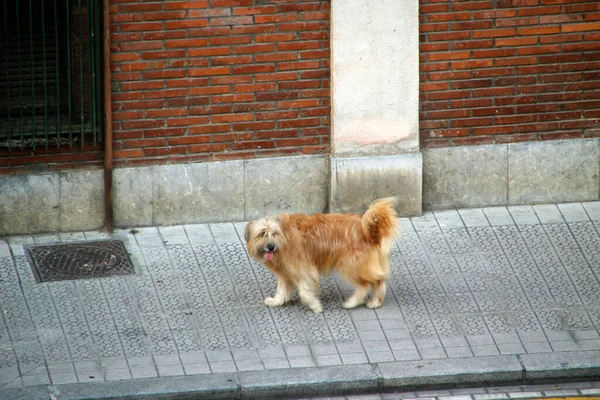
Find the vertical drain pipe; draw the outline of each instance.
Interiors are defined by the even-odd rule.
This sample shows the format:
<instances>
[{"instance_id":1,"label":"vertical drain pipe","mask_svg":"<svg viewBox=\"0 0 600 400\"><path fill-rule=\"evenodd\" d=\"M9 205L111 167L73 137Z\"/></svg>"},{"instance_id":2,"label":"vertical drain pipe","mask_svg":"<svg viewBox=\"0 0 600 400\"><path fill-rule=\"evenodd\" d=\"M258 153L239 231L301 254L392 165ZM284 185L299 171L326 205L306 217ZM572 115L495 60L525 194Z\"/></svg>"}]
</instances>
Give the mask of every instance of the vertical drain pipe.
<instances>
[{"instance_id":1,"label":"vertical drain pipe","mask_svg":"<svg viewBox=\"0 0 600 400\"><path fill-rule=\"evenodd\" d=\"M105 229L109 232L113 232L113 174L112 121L111 88L110 51L110 23L109 0L103 0L103 53L104 75L103 83L104 89L105 138L104 176L104 194L105 216Z\"/></svg>"}]
</instances>

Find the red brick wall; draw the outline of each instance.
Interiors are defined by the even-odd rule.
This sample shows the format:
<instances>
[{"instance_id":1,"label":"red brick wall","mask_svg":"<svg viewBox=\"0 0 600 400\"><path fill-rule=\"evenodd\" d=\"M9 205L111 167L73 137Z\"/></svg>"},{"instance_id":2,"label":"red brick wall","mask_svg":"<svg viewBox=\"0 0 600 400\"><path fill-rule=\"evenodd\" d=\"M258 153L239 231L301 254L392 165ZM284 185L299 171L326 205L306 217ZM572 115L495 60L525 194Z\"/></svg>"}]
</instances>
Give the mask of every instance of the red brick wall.
<instances>
[{"instance_id":1,"label":"red brick wall","mask_svg":"<svg viewBox=\"0 0 600 400\"><path fill-rule=\"evenodd\" d=\"M329 90L329 0L223 0L157 1L111 0L111 7L114 143L116 166L205 161L328 152L330 103Z\"/></svg>"},{"instance_id":2,"label":"red brick wall","mask_svg":"<svg viewBox=\"0 0 600 400\"><path fill-rule=\"evenodd\" d=\"M423 147L434 147L589 137L600 136L600 0L492 0L486 1L420 0L420 71L421 75L420 136Z\"/></svg>"}]
</instances>

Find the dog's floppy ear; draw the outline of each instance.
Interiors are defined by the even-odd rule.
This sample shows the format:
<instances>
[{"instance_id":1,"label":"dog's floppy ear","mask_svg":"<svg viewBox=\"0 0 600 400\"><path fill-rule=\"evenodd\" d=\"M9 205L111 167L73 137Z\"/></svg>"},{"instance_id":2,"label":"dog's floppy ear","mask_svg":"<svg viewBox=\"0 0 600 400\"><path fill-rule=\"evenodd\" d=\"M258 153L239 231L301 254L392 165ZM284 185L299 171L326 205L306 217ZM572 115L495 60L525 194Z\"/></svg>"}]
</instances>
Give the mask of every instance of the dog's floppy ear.
<instances>
[{"instance_id":1,"label":"dog's floppy ear","mask_svg":"<svg viewBox=\"0 0 600 400\"><path fill-rule=\"evenodd\" d=\"M254 222L255 221L249 221L246 226L245 229L245 234L244 236L247 243L249 239L251 226Z\"/></svg>"}]
</instances>

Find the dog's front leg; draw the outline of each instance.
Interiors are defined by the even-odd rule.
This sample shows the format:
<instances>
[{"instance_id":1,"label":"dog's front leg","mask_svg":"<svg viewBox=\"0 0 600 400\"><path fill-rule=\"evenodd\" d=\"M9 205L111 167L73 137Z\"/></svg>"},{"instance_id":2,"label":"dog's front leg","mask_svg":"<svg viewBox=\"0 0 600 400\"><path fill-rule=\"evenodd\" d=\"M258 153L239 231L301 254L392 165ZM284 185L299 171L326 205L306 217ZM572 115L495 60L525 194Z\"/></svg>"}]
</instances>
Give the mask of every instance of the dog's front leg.
<instances>
[{"instance_id":1,"label":"dog's front leg","mask_svg":"<svg viewBox=\"0 0 600 400\"><path fill-rule=\"evenodd\" d=\"M309 307L314 313L322 313L322 306L320 301L318 297L319 290L319 286L318 282L308 282L304 281L299 283L298 288L300 298L302 303Z\"/></svg>"},{"instance_id":2,"label":"dog's front leg","mask_svg":"<svg viewBox=\"0 0 600 400\"><path fill-rule=\"evenodd\" d=\"M293 283L286 279L278 276L276 294L272 297L267 297L264 302L266 306L275 307L280 306L284 304L290 300L294 287Z\"/></svg>"}]
</instances>

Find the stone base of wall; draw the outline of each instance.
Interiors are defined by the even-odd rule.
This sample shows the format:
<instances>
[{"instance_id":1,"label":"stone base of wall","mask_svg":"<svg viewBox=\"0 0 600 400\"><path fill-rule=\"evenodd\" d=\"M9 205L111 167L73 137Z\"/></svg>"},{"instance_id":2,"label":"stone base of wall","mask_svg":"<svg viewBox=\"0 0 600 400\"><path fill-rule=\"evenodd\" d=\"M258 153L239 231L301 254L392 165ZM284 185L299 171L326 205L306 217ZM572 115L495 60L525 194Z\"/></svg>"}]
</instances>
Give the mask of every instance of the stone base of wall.
<instances>
[{"instance_id":1,"label":"stone base of wall","mask_svg":"<svg viewBox=\"0 0 600 400\"><path fill-rule=\"evenodd\" d=\"M360 212L376 198L393 195L399 198L398 212L403 216L419 215L421 210L599 200L600 196L600 139L575 140L431 149L412 155L356 158L330 158L326 156L308 156L116 169L114 179L115 226L124 227L249 220L278 212ZM103 225L103 170L74 170L40 174L0 176L0 235L101 229Z\"/></svg>"},{"instance_id":2,"label":"stone base of wall","mask_svg":"<svg viewBox=\"0 0 600 400\"><path fill-rule=\"evenodd\" d=\"M423 209L440 209L470 207L569 202L598 200L600 187L600 139L579 139L562 141L530 142L510 144L430 149L423 150Z\"/></svg>"},{"instance_id":3,"label":"stone base of wall","mask_svg":"<svg viewBox=\"0 0 600 400\"><path fill-rule=\"evenodd\" d=\"M396 196L398 200L397 207L399 214L403 216L411 216L420 215L422 210L422 154L410 154L408 155L352 158L331 158L331 181L329 202L331 211L336 212L363 212L371 202L378 198L390 196Z\"/></svg>"}]
</instances>

